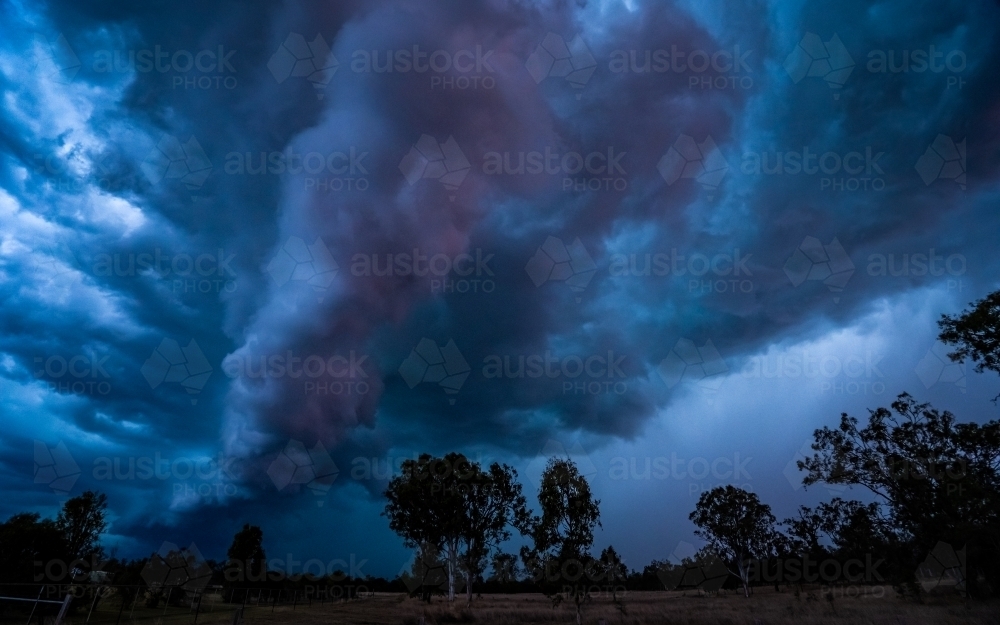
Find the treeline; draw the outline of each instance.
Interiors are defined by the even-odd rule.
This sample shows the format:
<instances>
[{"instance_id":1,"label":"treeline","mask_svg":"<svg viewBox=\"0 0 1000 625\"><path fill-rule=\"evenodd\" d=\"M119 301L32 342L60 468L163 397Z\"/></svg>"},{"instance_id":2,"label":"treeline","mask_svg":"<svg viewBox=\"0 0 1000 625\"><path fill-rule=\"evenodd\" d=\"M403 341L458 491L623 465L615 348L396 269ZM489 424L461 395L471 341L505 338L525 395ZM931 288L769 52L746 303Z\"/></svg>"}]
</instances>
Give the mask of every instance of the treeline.
<instances>
[{"instance_id":1,"label":"treeline","mask_svg":"<svg viewBox=\"0 0 1000 625\"><path fill-rule=\"evenodd\" d=\"M1000 421L963 422L903 393L889 406L870 410L866 423L844 413L837 425L814 432L813 455L798 462L806 488L820 483L853 487L869 494L865 501L834 498L779 522L757 495L729 485L703 493L689 517L706 546L680 563L655 560L640 570L629 570L612 545L595 554L593 533L600 524L600 502L594 498L588 481L568 458L550 458L542 474L535 507L530 509L514 468L497 462L485 467L457 453L406 460L386 487L384 517L415 555L411 568L394 579L356 575L353 566L294 576L268 567L261 528L248 524L237 532L223 562L204 559L182 548L133 561L107 557L98 540L106 528L106 496L89 491L66 502L56 519L42 519L37 513L18 513L0 525L0 583L64 583L130 586L148 604L192 602L208 587L231 602L294 600L353 599L372 592L404 592L429 600L434 595L464 593L469 604L477 593L540 592L574 606L579 622L583 606L599 591L620 603L623 591L694 588L707 591L738 587L748 596L757 586L847 585L890 586L905 594L917 594L944 585L974 598L1000 593ZM941 317L941 339L957 348L952 359L974 361L977 370L1000 370L1000 291L957 317ZM502 551L516 531L524 544L516 554Z\"/></svg>"}]
</instances>

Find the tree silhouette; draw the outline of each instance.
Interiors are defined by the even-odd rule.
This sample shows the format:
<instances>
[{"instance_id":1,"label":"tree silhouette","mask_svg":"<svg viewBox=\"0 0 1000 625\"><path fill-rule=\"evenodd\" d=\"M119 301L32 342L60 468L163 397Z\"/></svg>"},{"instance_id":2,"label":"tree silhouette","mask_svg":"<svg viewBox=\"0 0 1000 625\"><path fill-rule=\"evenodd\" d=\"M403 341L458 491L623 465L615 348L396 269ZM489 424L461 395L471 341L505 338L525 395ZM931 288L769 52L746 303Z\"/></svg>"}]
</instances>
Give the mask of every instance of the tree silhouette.
<instances>
[{"instance_id":1,"label":"tree silhouette","mask_svg":"<svg viewBox=\"0 0 1000 625\"><path fill-rule=\"evenodd\" d=\"M954 545L973 544L985 576L996 578L994 562L1000 551L1000 422L994 420L983 424L961 423L948 411L941 412L903 393L888 408L870 409L868 424L860 428L858 419L843 413L838 429L826 427L815 431L814 455L797 463L807 474L803 481L807 487L818 482L862 486L876 496L877 506L853 504L853 515L864 515L854 520L855 535L843 534L842 543L864 548L862 535L868 526L894 528L888 536L913 546L912 553L926 553L940 540ZM915 561L905 562L911 571Z\"/></svg>"},{"instance_id":2,"label":"tree silhouette","mask_svg":"<svg viewBox=\"0 0 1000 625\"><path fill-rule=\"evenodd\" d=\"M107 527L106 513L107 505L107 495L92 491L87 491L79 496L66 501L55 522L57 528L64 538L69 560L83 560L101 557L104 551L99 544L100 537Z\"/></svg>"},{"instance_id":3,"label":"tree silhouette","mask_svg":"<svg viewBox=\"0 0 1000 625\"><path fill-rule=\"evenodd\" d=\"M447 566L449 601L454 599L455 579L459 571L464 572L468 604L472 602L472 586L481 576L491 552L511 536L509 527L523 527L529 517L515 469L494 462L487 472L478 464L457 453L449 453L441 459L426 454L403 463L400 475L391 480L385 492L388 502L383 513L390 521L390 528L402 537L407 547L425 549L427 545L442 553Z\"/></svg>"},{"instance_id":4,"label":"tree silhouette","mask_svg":"<svg viewBox=\"0 0 1000 625\"><path fill-rule=\"evenodd\" d=\"M768 505L761 503L757 495L731 485L715 488L702 494L689 518L698 528L695 533L709 543L709 548L725 561L730 569L741 581L746 597L750 595L750 575L752 560L762 560L771 556L779 539L775 526L775 519Z\"/></svg>"},{"instance_id":5,"label":"tree silhouette","mask_svg":"<svg viewBox=\"0 0 1000 625\"><path fill-rule=\"evenodd\" d=\"M589 484L570 459L551 458L543 472L538 497L542 515L526 520L525 528L532 541L532 546L522 547L521 554L526 566L545 594L551 597L556 604L568 599L573 601L576 609L576 623L582 623L582 607L589 599L589 582L600 578L599 565L590 555L594 529L600 525L599 501L593 499Z\"/></svg>"},{"instance_id":6,"label":"tree silhouette","mask_svg":"<svg viewBox=\"0 0 1000 625\"><path fill-rule=\"evenodd\" d=\"M491 562L491 567L493 571L492 579L502 584L509 584L517 581L519 576L517 556L501 552L495 552Z\"/></svg>"},{"instance_id":7,"label":"tree silhouette","mask_svg":"<svg viewBox=\"0 0 1000 625\"><path fill-rule=\"evenodd\" d=\"M405 460L401 467L401 473L391 480L384 494L388 501L382 514L389 518L390 528L403 538L405 545L413 550L430 544L436 552L442 552L447 565L449 602L454 600L455 582L458 567L459 547L462 536L463 498L461 492L462 478L468 474L470 464L463 454L450 453L441 459L423 453L417 460Z\"/></svg>"},{"instance_id":8,"label":"tree silhouette","mask_svg":"<svg viewBox=\"0 0 1000 625\"><path fill-rule=\"evenodd\" d=\"M626 581L628 574L628 570L613 546L610 545L601 552L599 560L603 579L607 581L611 588L612 592L612 601L617 602L617 593L620 586Z\"/></svg>"},{"instance_id":9,"label":"tree silhouette","mask_svg":"<svg viewBox=\"0 0 1000 625\"><path fill-rule=\"evenodd\" d=\"M230 582L264 581L266 574L266 556L262 545L263 539L261 527L245 524L234 536L233 541L227 552L228 560L226 564L225 579Z\"/></svg>"},{"instance_id":10,"label":"tree silhouette","mask_svg":"<svg viewBox=\"0 0 1000 625\"><path fill-rule=\"evenodd\" d=\"M995 291L977 302L971 303L972 309L955 316L942 315L938 323L940 329L939 340L948 345L954 345L957 349L948 355L953 361L960 362L970 359L975 363L975 370L980 373L986 369L1000 373L1000 291ZM992 400L996 402L1000 394Z\"/></svg>"},{"instance_id":11,"label":"tree silhouette","mask_svg":"<svg viewBox=\"0 0 1000 625\"><path fill-rule=\"evenodd\" d=\"M490 553L511 537L508 527L523 527L528 517L525 499L515 470L507 465L492 464L487 472L482 471L477 463L472 463L462 491L463 509L461 536L464 549L460 558L467 577L467 603L471 605L473 588L473 582L481 576Z\"/></svg>"},{"instance_id":12,"label":"tree silhouette","mask_svg":"<svg viewBox=\"0 0 1000 625\"><path fill-rule=\"evenodd\" d=\"M31 581L39 574L49 576L48 564L57 560L65 561L67 550L63 535L52 519L41 519L38 513L22 513L11 516L6 522L0 524L0 583L23 583Z\"/></svg>"}]
</instances>

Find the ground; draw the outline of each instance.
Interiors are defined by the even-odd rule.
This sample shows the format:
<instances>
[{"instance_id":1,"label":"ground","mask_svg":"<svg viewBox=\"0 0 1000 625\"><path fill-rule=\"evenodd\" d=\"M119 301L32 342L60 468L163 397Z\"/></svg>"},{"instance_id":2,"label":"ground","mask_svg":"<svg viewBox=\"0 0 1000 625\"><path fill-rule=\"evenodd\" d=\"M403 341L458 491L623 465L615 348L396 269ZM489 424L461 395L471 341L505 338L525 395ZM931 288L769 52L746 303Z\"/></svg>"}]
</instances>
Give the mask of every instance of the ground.
<instances>
[{"instance_id":1,"label":"ground","mask_svg":"<svg viewBox=\"0 0 1000 625\"><path fill-rule=\"evenodd\" d=\"M889 587L854 587L828 593L818 588L797 593L788 588L777 593L770 589L759 589L749 600L734 590L708 596L694 592L627 592L620 610L610 597L598 597L583 609L583 624L590 625L728 624L734 625L816 624L922 625L928 623L975 625L1000 625L1000 603L967 602L956 596L930 597L920 602L902 599ZM476 623L482 625L517 625L575 623L573 607L565 604L556 608L545 596L532 594L508 595L483 595L468 609L463 596L450 605L437 596L430 605L401 595L387 593L348 602L299 603L295 606L247 606L243 623L247 625L409 625L449 623ZM182 625L193 623L193 612L172 608L167 612L133 613L130 621L127 610L120 623L160 625ZM231 624L234 608L228 604L217 604L197 616L199 625ZM115 623L119 607L110 601L91 616L90 624ZM86 614L77 614L70 623L85 623Z\"/></svg>"}]
</instances>

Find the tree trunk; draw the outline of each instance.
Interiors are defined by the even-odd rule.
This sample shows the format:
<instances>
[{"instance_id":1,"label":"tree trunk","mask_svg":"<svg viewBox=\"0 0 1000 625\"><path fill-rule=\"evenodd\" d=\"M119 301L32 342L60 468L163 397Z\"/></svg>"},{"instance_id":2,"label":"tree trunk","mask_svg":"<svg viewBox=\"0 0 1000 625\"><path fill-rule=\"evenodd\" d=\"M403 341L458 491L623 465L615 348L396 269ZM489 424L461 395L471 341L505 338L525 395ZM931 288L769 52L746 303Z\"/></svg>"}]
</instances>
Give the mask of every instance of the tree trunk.
<instances>
[{"instance_id":1,"label":"tree trunk","mask_svg":"<svg viewBox=\"0 0 1000 625\"><path fill-rule=\"evenodd\" d=\"M749 598L750 594L749 577L749 569L746 562L741 558L738 562L738 570L740 579L743 586L745 597Z\"/></svg>"},{"instance_id":2,"label":"tree trunk","mask_svg":"<svg viewBox=\"0 0 1000 625\"><path fill-rule=\"evenodd\" d=\"M450 543L447 545L448 559L448 598L449 602L453 602L455 598L455 580L457 564L457 549L454 544Z\"/></svg>"},{"instance_id":3,"label":"tree trunk","mask_svg":"<svg viewBox=\"0 0 1000 625\"><path fill-rule=\"evenodd\" d=\"M471 570L471 567L467 566L466 569L466 574L467 586L466 590L467 598L467 607L471 607L473 591L472 589L474 574Z\"/></svg>"}]
</instances>

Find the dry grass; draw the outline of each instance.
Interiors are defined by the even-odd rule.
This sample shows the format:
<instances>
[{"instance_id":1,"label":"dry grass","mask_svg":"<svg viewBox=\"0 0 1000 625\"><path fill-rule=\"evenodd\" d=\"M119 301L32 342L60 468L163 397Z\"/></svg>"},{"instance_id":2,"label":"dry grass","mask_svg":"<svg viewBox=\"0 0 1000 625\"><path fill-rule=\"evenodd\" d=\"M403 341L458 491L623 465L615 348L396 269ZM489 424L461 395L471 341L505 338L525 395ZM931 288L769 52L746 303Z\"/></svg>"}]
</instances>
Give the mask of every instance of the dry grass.
<instances>
[{"instance_id":1,"label":"dry grass","mask_svg":"<svg viewBox=\"0 0 1000 625\"><path fill-rule=\"evenodd\" d=\"M751 625L792 624L818 625L827 624L919 625L927 623L974 625L1000 625L1000 603L967 603L957 597L928 598L922 603L900 599L888 586L883 592L866 589L858 596L844 596L842 590L831 598L818 589L796 595L791 591L758 590L750 600L734 592L710 596L675 592L633 592L625 595L623 612L607 597L598 597L584 609L584 624L599 625L602 618L607 625L712 624ZM471 608L465 608L464 597L452 606L437 597L430 605L395 594L379 594L374 597L350 602L301 605L294 611L290 607L247 609L245 625L418 625L422 616L426 625L449 623L476 623L480 625L517 625L575 623L574 611L568 604L555 608L543 595L487 595L475 600ZM216 613L199 623L214 621L223 615Z\"/></svg>"}]
</instances>

